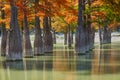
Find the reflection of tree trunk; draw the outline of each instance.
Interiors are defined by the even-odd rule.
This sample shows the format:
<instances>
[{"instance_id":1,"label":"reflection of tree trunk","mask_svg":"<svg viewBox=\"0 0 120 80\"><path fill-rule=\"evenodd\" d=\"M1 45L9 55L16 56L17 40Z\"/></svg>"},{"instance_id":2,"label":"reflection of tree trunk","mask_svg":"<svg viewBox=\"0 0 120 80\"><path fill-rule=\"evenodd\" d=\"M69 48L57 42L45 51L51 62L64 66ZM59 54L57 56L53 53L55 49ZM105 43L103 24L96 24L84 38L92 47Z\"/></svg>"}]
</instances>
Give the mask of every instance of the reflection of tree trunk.
<instances>
[{"instance_id":1,"label":"reflection of tree trunk","mask_svg":"<svg viewBox=\"0 0 120 80\"><path fill-rule=\"evenodd\" d=\"M71 48L72 47L71 40L71 36L70 25L68 27L68 48Z\"/></svg>"},{"instance_id":2,"label":"reflection of tree trunk","mask_svg":"<svg viewBox=\"0 0 120 80\"><path fill-rule=\"evenodd\" d=\"M47 52L53 52L53 40L52 36L51 29L49 22L49 18L48 17L44 17L44 26L43 31L44 29L43 37L44 47L44 51Z\"/></svg>"},{"instance_id":3,"label":"reflection of tree trunk","mask_svg":"<svg viewBox=\"0 0 120 80\"><path fill-rule=\"evenodd\" d=\"M78 14L79 12L78 17L78 27L76 29L76 34L75 39L76 41L75 46L75 50L76 54L77 54L81 53L79 54L84 53L86 52L85 41L85 36L83 24L83 19L82 21L83 15L83 11L82 0L79 0L79 10Z\"/></svg>"},{"instance_id":4,"label":"reflection of tree trunk","mask_svg":"<svg viewBox=\"0 0 120 80\"><path fill-rule=\"evenodd\" d=\"M2 23L1 26L2 26L1 29L2 34L1 45L1 55L4 56L6 55L6 49L7 37L7 32L5 27L5 23ZM1 15L2 19L5 19L5 14L4 10L1 10Z\"/></svg>"},{"instance_id":5,"label":"reflection of tree trunk","mask_svg":"<svg viewBox=\"0 0 120 80\"><path fill-rule=\"evenodd\" d=\"M24 57L33 57L32 46L31 45L29 33L28 23L27 19L26 10L24 10L24 19L23 32L23 49Z\"/></svg>"},{"instance_id":6,"label":"reflection of tree trunk","mask_svg":"<svg viewBox=\"0 0 120 80\"><path fill-rule=\"evenodd\" d=\"M109 30L107 26L104 26L103 35L103 44L110 43L111 43L111 33L110 28Z\"/></svg>"},{"instance_id":7,"label":"reflection of tree trunk","mask_svg":"<svg viewBox=\"0 0 120 80\"><path fill-rule=\"evenodd\" d=\"M43 44L41 33L42 34L41 32L40 23L39 17L36 16L35 19L35 34L34 47L34 55L39 55L44 53Z\"/></svg>"},{"instance_id":8,"label":"reflection of tree trunk","mask_svg":"<svg viewBox=\"0 0 120 80\"><path fill-rule=\"evenodd\" d=\"M56 44L56 33L54 29L53 32L53 43Z\"/></svg>"},{"instance_id":9,"label":"reflection of tree trunk","mask_svg":"<svg viewBox=\"0 0 120 80\"><path fill-rule=\"evenodd\" d=\"M11 10L11 16L10 20L11 18L10 23L10 29L8 33L7 47L6 52L6 59L9 60L22 60L22 45L20 33L18 22L17 15L18 15L17 8L14 4L14 2L10 2Z\"/></svg>"},{"instance_id":10,"label":"reflection of tree trunk","mask_svg":"<svg viewBox=\"0 0 120 80\"><path fill-rule=\"evenodd\" d=\"M67 45L67 33L64 33L64 45Z\"/></svg>"},{"instance_id":11,"label":"reflection of tree trunk","mask_svg":"<svg viewBox=\"0 0 120 80\"><path fill-rule=\"evenodd\" d=\"M39 55L44 53L43 42L42 38L42 34L40 24L40 20L38 16L35 16L35 34L34 47L34 55ZM38 5L39 1L39 0L36 0L35 5L35 14L39 11L37 10L38 8L39 3Z\"/></svg>"}]
</instances>

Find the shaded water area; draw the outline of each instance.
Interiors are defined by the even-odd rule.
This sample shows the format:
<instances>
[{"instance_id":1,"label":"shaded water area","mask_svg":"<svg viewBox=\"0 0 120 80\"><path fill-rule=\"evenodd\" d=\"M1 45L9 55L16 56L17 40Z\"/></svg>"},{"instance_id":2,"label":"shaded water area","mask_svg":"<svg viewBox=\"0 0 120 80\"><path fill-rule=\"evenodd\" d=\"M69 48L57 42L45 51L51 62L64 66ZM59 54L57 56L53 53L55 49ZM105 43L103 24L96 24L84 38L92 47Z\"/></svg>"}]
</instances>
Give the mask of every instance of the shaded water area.
<instances>
[{"instance_id":1,"label":"shaded water area","mask_svg":"<svg viewBox=\"0 0 120 80\"><path fill-rule=\"evenodd\" d=\"M49 54L46 53L44 56L40 56L32 58L26 58L22 61L16 62L6 62L2 56L0 59L0 80L120 80L120 43L113 43L110 45L103 45L101 48L100 46L96 44L94 50L89 52L84 55L74 55L74 49L67 49L66 47L60 46L56 46L53 53Z\"/></svg>"}]
</instances>

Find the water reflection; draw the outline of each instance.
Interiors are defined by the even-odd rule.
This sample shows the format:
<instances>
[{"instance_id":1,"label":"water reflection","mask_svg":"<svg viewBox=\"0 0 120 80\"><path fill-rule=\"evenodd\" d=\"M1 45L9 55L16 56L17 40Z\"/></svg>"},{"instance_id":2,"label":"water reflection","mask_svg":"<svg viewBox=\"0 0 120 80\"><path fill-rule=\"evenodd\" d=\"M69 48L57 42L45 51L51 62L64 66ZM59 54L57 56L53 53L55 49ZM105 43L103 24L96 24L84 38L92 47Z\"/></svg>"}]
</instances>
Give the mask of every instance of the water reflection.
<instances>
[{"instance_id":1,"label":"water reflection","mask_svg":"<svg viewBox=\"0 0 120 80\"><path fill-rule=\"evenodd\" d=\"M114 48L113 45L104 45L94 49L94 50L89 52L84 55L80 55L78 56L74 55L74 53L73 49L69 49L66 47L65 47L61 50L54 50L53 55L49 56L44 56L36 57L32 59L26 59L22 61L16 62L7 62L3 60L0 60L0 80L38 80L97 80L95 79L102 80L109 80L110 77L111 79L112 80L120 80L119 75L120 77L120 68L119 70L120 64L120 58L119 51L115 50L117 49L112 49ZM115 44L114 46L116 47Z\"/></svg>"}]
</instances>

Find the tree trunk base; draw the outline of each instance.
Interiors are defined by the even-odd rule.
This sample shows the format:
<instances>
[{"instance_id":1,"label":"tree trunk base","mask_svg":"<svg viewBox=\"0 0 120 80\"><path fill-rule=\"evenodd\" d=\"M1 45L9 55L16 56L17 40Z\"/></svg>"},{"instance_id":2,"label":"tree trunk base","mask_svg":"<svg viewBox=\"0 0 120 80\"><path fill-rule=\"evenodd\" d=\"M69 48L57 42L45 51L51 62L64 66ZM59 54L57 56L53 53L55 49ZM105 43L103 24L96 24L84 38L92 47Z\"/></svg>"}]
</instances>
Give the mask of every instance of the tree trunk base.
<instances>
[{"instance_id":1,"label":"tree trunk base","mask_svg":"<svg viewBox=\"0 0 120 80\"><path fill-rule=\"evenodd\" d=\"M23 56L26 58L33 58L34 54L33 56L33 51L31 50L25 50L27 51L23 51L24 56L23 54Z\"/></svg>"},{"instance_id":2,"label":"tree trunk base","mask_svg":"<svg viewBox=\"0 0 120 80\"><path fill-rule=\"evenodd\" d=\"M11 53L11 55L7 55L6 53L6 61L22 61L23 59L22 55L21 54L23 53L13 53L15 52Z\"/></svg>"},{"instance_id":3,"label":"tree trunk base","mask_svg":"<svg viewBox=\"0 0 120 80\"><path fill-rule=\"evenodd\" d=\"M49 46L45 46L44 51L44 53L53 53L53 47Z\"/></svg>"},{"instance_id":4,"label":"tree trunk base","mask_svg":"<svg viewBox=\"0 0 120 80\"><path fill-rule=\"evenodd\" d=\"M86 53L86 48L84 47L80 47L82 48L76 48L75 50L75 54L81 54L81 55Z\"/></svg>"},{"instance_id":5,"label":"tree trunk base","mask_svg":"<svg viewBox=\"0 0 120 80\"><path fill-rule=\"evenodd\" d=\"M41 54L37 53L39 54L34 54L34 56L43 56L45 54Z\"/></svg>"},{"instance_id":6,"label":"tree trunk base","mask_svg":"<svg viewBox=\"0 0 120 80\"><path fill-rule=\"evenodd\" d=\"M44 49L40 47L38 48L34 48L34 54L35 56L44 55Z\"/></svg>"},{"instance_id":7,"label":"tree trunk base","mask_svg":"<svg viewBox=\"0 0 120 80\"><path fill-rule=\"evenodd\" d=\"M78 55L86 55L86 53L76 53L76 52L73 54Z\"/></svg>"}]
</instances>

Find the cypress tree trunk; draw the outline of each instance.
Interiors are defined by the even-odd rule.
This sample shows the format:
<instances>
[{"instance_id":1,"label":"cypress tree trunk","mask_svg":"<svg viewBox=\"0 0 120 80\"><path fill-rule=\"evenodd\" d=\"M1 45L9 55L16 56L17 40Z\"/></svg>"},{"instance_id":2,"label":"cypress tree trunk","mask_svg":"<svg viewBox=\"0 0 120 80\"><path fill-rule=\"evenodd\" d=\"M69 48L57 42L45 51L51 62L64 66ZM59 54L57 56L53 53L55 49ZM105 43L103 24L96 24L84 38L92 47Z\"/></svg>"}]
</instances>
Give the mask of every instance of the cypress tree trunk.
<instances>
[{"instance_id":1,"label":"cypress tree trunk","mask_svg":"<svg viewBox=\"0 0 120 80\"><path fill-rule=\"evenodd\" d=\"M40 20L38 16L35 16L35 34L34 47L34 55L43 55L44 53L43 42L41 29L40 24ZM38 11L39 0L35 0L35 15Z\"/></svg>"},{"instance_id":2,"label":"cypress tree trunk","mask_svg":"<svg viewBox=\"0 0 120 80\"><path fill-rule=\"evenodd\" d=\"M73 44L74 43L73 32L72 30L71 32L71 44Z\"/></svg>"},{"instance_id":3,"label":"cypress tree trunk","mask_svg":"<svg viewBox=\"0 0 120 80\"><path fill-rule=\"evenodd\" d=\"M108 35L107 30L107 26L104 26L103 31L103 44L106 44L107 42Z\"/></svg>"},{"instance_id":4,"label":"cypress tree trunk","mask_svg":"<svg viewBox=\"0 0 120 80\"><path fill-rule=\"evenodd\" d=\"M53 43L56 44L56 33L54 29L53 32Z\"/></svg>"},{"instance_id":5,"label":"cypress tree trunk","mask_svg":"<svg viewBox=\"0 0 120 80\"><path fill-rule=\"evenodd\" d=\"M30 40L29 31L27 18L26 11L24 8L24 17L23 30L23 36L22 41L23 39L22 43L23 41L23 51L24 57L33 57L33 53L31 44Z\"/></svg>"},{"instance_id":6,"label":"cypress tree trunk","mask_svg":"<svg viewBox=\"0 0 120 80\"><path fill-rule=\"evenodd\" d=\"M35 34L34 47L34 55L40 55L44 54L44 50L43 45L42 35L40 34L42 34L40 26L40 22L39 17L35 16Z\"/></svg>"},{"instance_id":7,"label":"cypress tree trunk","mask_svg":"<svg viewBox=\"0 0 120 80\"><path fill-rule=\"evenodd\" d=\"M65 32L64 35L64 45L67 45L67 32Z\"/></svg>"},{"instance_id":8,"label":"cypress tree trunk","mask_svg":"<svg viewBox=\"0 0 120 80\"><path fill-rule=\"evenodd\" d=\"M88 30L87 19L87 15L83 15L83 25L85 36L85 47L86 51L89 51L89 41L88 37L89 35ZM84 13L86 9L85 4L86 6L85 0L81 0L84 2L82 2L83 6L83 13Z\"/></svg>"},{"instance_id":9,"label":"cypress tree trunk","mask_svg":"<svg viewBox=\"0 0 120 80\"><path fill-rule=\"evenodd\" d=\"M53 40L52 36L51 29L49 22L49 18L48 17L44 17L44 21L43 19L44 23L43 34L43 40L44 48L44 52L49 53L49 52L53 52Z\"/></svg>"},{"instance_id":10,"label":"cypress tree trunk","mask_svg":"<svg viewBox=\"0 0 120 80\"><path fill-rule=\"evenodd\" d=\"M91 51L94 47L95 34L95 30L91 28L91 30L90 34L91 32L90 37L90 49Z\"/></svg>"},{"instance_id":11,"label":"cypress tree trunk","mask_svg":"<svg viewBox=\"0 0 120 80\"><path fill-rule=\"evenodd\" d=\"M104 25L103 34L103 44L111 43L111 32L106 25L105 27Z\"/></svg>"},{"instance_id":12,"label":"cypress tree trunk","mask_svg":"<svg viewBox=\"0 0 120 80\"><path fill-rule=\"evenodd\" d=\"M108 29L108 40L107 38L109 44L110 42L111 44L111 29Z\"/></svg>"},{"instance_id":13,"label":"cypress tree trunk","mask_svg":"<svg viewBox=\"0 0 120 80\"><path fill-rule=\"evenodd\" d=\"M76 29L75 42L76 40L75 45L75 53L78 54L84 54L86 52L85 41L85 35L83 25L83 19L82 21L83 15L83 11L82 4L82 0L79 0L79 7L78 12L79 10L78 15L78 25Z\"/></svg>"},{"instance_id":14,"label":"cypress tree trunk","mask_svg":"<svg viewBox=\"0 0 120 80\"><path fill-rule=\"evenodd\" d=\"M100 26L100 23L99 25L99 37L100 45L102 45L102 39L103 41L102 36L102 30Z\"/></svg>"},{"instance_id":15,"label":"cypress tree trunk","mask_svg":"<svg viewBox=\"0 0 120 80\"><path fill-rule=\"evenodd\" d=\"M88 34L89 44L89 48L91 51L94 47L94 43L95 31L96 30L92 29L91 24L91 20L90 22L91 18L91 15L89 14L87 15L88 19ZM89 8L91 8L91 1L89 0L88 1Z\"/></svg>"},{"instance_id":16,"label":"cypress tree trunk","mask_svg":"<svg viewBox=\"0 0 120 80\"><path fill-rule=\"evenodd\" d=\"M71 36L70 25L68 25L68 48L71 48L72 47L71 40Z\"/></svg>"},{"instance_id":17,"label":"cypress tree trunk","mask_svg":"<svg viewBox=\"0 0 120 80\"><path fill-rule=\"evenodd\" d=\"M6 52L6 60L13 60L11 61L19 60L23 60L22 55L22 45L20 33L18 22L17 15L18 15L17 8L15 5L15 3L11 0L10 1L11 10L11 14L10 17L11 15L10 22L10 29L8 33L7 47Z\"/></svg>"},{"instance_id":18,"label":"cypress tree trunk","mask_svg":"<svg viewBox=\"0 0 120 80\"><path fill-rule=\"evenodd\" d=\"M7 38L7 32L5 27L5 23L2 23L1 26L2 26L1 29L2 34L1 43L1 56L5 56L6 54L6 50ZM1 10L1 18L4 19L5 19L5 14L4 10Z\"/></svg>"}]
</instances>

